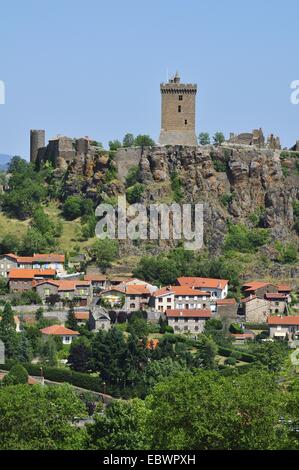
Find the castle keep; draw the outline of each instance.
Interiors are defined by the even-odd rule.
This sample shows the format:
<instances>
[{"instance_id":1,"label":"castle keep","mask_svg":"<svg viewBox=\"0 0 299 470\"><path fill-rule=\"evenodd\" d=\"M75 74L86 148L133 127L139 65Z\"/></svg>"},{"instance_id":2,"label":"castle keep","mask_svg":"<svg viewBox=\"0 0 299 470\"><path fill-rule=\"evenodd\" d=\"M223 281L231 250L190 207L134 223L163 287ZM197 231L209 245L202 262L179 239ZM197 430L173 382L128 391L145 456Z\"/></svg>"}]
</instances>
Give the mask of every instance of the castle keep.
<instances>
[{"instance_id":1,"label":"castle keep","mask_svg":"<svg viewBox=\"0 0 299 470\"><path fill-rule=\"evenodd\" d=\"M184 84L180 82L180 77L178 73L166 84L162 83L160 86L161 96L161 129L159 141L160 145L180 145L193 146L197 145L197 141L195 131L195 117L197 84Z\"/></svg>"}]
</instances>

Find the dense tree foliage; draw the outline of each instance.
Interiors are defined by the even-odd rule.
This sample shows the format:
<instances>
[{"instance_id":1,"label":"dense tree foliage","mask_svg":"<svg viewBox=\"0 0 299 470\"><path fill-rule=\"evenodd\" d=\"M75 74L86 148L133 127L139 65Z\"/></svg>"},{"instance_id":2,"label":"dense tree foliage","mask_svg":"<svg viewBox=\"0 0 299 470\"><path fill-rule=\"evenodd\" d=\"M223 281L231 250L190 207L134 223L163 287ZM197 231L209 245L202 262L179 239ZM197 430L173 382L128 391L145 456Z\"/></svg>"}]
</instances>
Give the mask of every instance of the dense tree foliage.
<instances>
[{"instance_id":1,"label":"dense tree foliage","mask_svg":"<svg viewBox=\"0 0 299 470\"><path fill-rule=\"evenodd\" d=\"M31 386L24 385L0 387L0 431L1 437L0 450L27 450L31 449L38 450L79 449L84 447L85 431L73 425L75 418L87 415L84 405L69 386L42 387L38 385Z\"/></svg>"}]
</instances>

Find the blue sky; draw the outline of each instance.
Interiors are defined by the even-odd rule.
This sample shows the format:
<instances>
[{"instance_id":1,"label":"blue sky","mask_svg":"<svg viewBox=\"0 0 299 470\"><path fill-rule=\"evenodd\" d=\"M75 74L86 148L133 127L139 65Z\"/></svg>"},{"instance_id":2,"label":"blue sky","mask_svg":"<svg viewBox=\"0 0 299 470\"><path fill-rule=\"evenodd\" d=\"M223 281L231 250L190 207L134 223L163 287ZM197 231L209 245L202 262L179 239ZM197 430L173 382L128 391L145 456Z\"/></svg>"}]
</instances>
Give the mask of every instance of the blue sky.
<instances>
[{"instance_id":1,"label":"blue sky","mask_svg":"<svg viewBox=\"0 0 299 470\"><path fill-rule=\"evenodd\" d=\"M0 79L6 83L6 104L0 107L0 153L17 154L27 157L29 153L29 128L45 128L48 139L57 134L76 136L88 135L106 144L109 140L122 137L126 132L151 134L157 140L160 127L160 82L166 80L166 74L179 70L183 81L198 83L199 89L197 100L197 132L206 131L212 133L221 129L227 136L230 131L241 132L263 127L265 134L272 132L281 136L283 146L291 146L299 137L299 107L290 103L290 83L299 78L298 62L299 44L298 22L299 0L237 0L42 0L2 0L0 12Z\"/></svg>"}]
</instances>

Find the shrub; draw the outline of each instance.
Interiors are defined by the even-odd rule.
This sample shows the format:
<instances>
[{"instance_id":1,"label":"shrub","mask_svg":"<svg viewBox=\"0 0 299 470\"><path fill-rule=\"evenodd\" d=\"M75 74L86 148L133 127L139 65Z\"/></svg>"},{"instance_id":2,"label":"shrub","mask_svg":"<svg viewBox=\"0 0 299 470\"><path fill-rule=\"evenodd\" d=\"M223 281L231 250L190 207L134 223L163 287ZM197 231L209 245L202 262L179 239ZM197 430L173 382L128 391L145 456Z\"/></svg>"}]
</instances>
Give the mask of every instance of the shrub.
<instances>
[{"instance_id":1,"label":"shrub","mask_svg":"<svg viewBox=\"0 0 299 470\"><path fill-rule=\"evenodd\" d=\"M27 384L28 380L28 373L25 367L24 367L20 364L14 364L9 371L5 376L3 380L3 384L6 385L10 385Z\"/></svg>"},{"instance_id":2,"label":"shrub","mask_svg":"<svg viewBox=\"0 0 299 470\"><path fill-rule=\"evenodd\" d=\"M144 192L145 188L143 184L137 182L132 186L127 189L126 194L127 199L130 204L136 203L140 201L141 197Z\"/></svg>"},{"instance_id":3,"label":"shrub","mask_svg":"<svg viewBox=\"0 0 299 470\"><path fill-rule=\"evenodd\" d=\"M232 366L236 365L237 359L235 357L231 356L229 357L225 360L225 364Z\"/></svg>"}]
</instances>

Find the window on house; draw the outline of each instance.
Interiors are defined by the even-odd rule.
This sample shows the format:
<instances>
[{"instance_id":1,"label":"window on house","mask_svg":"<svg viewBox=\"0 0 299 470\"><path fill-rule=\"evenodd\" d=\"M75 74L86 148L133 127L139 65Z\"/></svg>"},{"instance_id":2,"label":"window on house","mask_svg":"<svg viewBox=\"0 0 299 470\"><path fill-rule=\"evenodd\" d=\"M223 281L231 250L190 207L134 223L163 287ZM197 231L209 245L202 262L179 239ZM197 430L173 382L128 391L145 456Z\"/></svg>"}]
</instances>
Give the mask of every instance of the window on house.
<instances>
[{"instance_id":1,"label":"window on house","mask_svg":"<svg viewBox=\"0 0 299 470\"><path fill-rule=\"evenodd\" d=\"M135 308L135 304L133 303L131 304L130 305L131 310L133 308Z\"/></svg>"},{"instance_id":2,"label":"window on house","mask_svg":"<svg viewBox=\"0 0 299 470\"><path fill-rule=\"evenodd\" d=\"M183 95L179 95L179 101L182 101L183 99Z\"/></svg>"},{"instance_id":3,"label":"window on house","mask_svg":"<svg viewBox=\"0 0 299 470\"><path fill-rule=\"evenodd\" d=\"M167 298L167 302L171 302L172 299L171 298Z\"/></svg>"},{"instance_id":4,"label":"window on house","mask_svg":"<svg viewBox=\"0 0 299 470\"><path fill-rule=\"evenodd\" d=\"M181 110L181 105L179 105L178 107L178 111L180 114Z\"/></svg>"},{"instance_id":5,"label":"window on house","mask_svg":"<svg viewBox=\"0 0 299 470\"><path fill-rule=\"evenodd\" d=\"M185 125L189 124L188 123L187 119L185 119Z\"/></svg>"}]
</instances>

